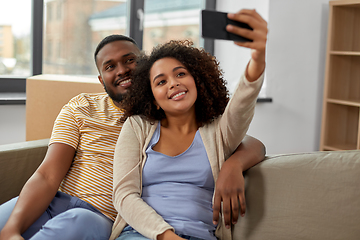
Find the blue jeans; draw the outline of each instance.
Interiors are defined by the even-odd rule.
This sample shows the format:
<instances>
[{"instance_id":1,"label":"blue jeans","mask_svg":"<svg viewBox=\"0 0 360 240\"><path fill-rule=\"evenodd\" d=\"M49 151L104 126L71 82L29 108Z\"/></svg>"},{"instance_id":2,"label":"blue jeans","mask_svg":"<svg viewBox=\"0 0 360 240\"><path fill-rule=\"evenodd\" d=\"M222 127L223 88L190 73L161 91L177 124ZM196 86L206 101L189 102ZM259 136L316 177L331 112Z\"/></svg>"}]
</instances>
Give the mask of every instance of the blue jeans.
<instances>
[{"instance_id":1,"label":"blue jeans","mask_svg":"<svg viewBox=\"0 0 360 240\"><path fill-rule=\"evenodd\" d=\"M58 192L45 212L40 216L38 220L27 229L22 235L24 239L39 240L46 240L50 239L54 240L58 239L75 240L95 239L104 240L108 240L111 233L113 222L90 204L80 199L61 192ZM0 206L0 230L3 228L9 217L15 205L17 198L14 198Z\"/></svg>"},{"instance_id":2,"label":"blue jeans","mask_svg":"<svg viewBox=\"0 0 360 240\"><path fill-rule=\"evenodd\" d=\"M119 237L115 239L118 240L150 240L150 239L145 237L139 233L130 226L126 226L123 230ZM181 237L185 239L192 240L204 240L198 238L185 235L178 235Z\"/></svg>"}]
</instances>

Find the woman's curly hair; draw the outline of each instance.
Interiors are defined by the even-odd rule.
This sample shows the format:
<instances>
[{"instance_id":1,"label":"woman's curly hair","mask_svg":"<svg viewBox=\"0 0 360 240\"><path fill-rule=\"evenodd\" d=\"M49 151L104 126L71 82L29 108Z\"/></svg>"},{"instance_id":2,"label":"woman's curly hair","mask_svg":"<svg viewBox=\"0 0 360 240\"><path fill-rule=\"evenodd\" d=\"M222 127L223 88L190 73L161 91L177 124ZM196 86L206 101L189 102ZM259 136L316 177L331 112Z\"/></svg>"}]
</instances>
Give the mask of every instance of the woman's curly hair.
<instances>
[{"instance_id":1,"label":"woman's curly hair","mask_svg":"<svg viewBox=\"0 0 360 240\"><path fill-rule=\"evenodd\" d=\"M152 122L156 120L161 120L167 117L162 109L158 110L155 103L150 83L150 69L157 60L168 57L176 59L184 65L194 79L197 90L197 99L195 103L196 120L199 126L209 123L222 114L229 100L229 94L226 86L226 82L223 78L223 74L218 62L211 54L207 53L204 49L200 49L192 46L192 42L187 40L179 41L172 40L172 41L159 45L153 49L150 55L142 54L137 58L137 66L133 73L132 84L122 102L122 106L126 113L122 119L123 122L128 117L134 115L140 115Z\"/></svg>"}]
</instances>

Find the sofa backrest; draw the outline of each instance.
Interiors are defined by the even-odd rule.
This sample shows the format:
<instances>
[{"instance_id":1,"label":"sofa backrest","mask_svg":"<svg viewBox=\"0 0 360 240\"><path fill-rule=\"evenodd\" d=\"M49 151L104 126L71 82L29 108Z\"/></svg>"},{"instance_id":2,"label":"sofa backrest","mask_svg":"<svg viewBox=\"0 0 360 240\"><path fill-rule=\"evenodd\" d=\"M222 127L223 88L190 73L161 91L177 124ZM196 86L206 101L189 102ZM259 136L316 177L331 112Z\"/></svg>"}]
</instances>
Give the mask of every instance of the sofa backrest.
<instances>
[{"instance_id":1,"label":"sofa backrest","mask_svg":"<svg viewBox=\"0 0 360 240\"><path fill-rule=\"evenodd\" d=\"M247 211L244 218L240 218L233 231L233 239L245 239L249 240L262 239L270 240L291 239L360 239L360 150L353 151L323 152L280 155L269 157L264 161L249 170L246 174L246 189L245 194L247 205Z\"/></svg>"}]
</instances>

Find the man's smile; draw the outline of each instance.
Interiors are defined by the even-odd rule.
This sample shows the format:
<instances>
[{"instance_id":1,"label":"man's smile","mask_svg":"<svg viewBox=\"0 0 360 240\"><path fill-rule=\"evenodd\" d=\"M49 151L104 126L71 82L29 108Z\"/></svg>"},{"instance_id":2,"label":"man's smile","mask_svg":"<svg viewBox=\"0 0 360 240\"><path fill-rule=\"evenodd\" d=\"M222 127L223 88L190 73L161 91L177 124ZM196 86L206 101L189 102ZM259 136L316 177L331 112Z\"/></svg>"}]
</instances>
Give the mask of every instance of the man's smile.
<instances>
[{"instance_id":1,"label":"man's smile","mask_svg":"<svg viewBox=\"0 0 360 240\"><path fill-rule=\"evenodd\" d=\"M129 85L131 85L131 83L132 79L129 77L124 77L126 78L122 78L115 81L114 85L116 86L120 85L121 87L125 87Z\"/></svg>"}]
</instances>

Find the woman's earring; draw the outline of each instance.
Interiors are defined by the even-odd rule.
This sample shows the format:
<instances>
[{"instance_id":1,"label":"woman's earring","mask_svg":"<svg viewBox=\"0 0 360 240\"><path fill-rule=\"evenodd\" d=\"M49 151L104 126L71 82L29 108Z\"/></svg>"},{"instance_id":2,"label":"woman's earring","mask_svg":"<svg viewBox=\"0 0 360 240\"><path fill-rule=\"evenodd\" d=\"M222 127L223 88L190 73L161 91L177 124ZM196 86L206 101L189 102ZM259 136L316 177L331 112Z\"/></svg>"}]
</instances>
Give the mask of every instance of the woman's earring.
<instances>
[{"instance_id":1,"label":"woman's earring","mask_svg":"<svg viewBox=\"0 0 360 240\"><path fill-rule=\"evenodd\" d=\"M160 110L160 106L158 105L156 105L157 110Z\"/></svg>"}]
</instances>

